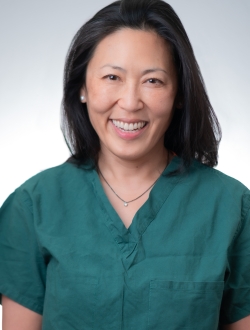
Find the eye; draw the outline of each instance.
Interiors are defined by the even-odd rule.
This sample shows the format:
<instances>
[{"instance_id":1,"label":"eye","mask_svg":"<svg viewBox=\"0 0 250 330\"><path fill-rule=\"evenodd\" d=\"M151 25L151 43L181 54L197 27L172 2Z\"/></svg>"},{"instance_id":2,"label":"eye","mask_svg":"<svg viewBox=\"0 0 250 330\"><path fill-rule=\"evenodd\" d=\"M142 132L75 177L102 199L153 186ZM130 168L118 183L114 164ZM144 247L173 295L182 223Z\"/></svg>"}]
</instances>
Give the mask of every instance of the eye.
<instances>
[{"instance_id":1,"label":"eye","mask_svg":"<svg viewBox=\"0 0 250 330\"><path fill-rule=\"evenodd\" d=\"M162 85L164 83L162 81L156 78L151 78L147 80L150 84Z\"/></svg>"},{"instance_id":2,"label":"eye","mask_svg":"<svg viewBox=\"0 0 250 330\"><path fill-rule=\"evenodd\" d=\"M107 80L115 81L119 79L118 76L110 74L104 77L105 78L109 79Z\"/></svg>"}]
</instances>

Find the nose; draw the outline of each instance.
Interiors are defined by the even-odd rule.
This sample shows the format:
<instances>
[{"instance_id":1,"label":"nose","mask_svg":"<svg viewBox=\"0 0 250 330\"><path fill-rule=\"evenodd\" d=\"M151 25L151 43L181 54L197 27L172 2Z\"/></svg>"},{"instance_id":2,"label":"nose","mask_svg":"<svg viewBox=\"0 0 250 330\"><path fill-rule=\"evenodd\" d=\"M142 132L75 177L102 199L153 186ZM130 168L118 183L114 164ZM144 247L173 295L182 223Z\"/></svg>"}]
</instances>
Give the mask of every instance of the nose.
<instances>
[{"instance_id":1,"label":"nose","mask_svg":"<svg viewBox=\"0 0 250 330\"><path fill-rule=\"evenodd\" d=\"M119 95L118 96L118 103L120 107L124 110L129 111L137 111L143 108L143 102L141 96L140 89L138 85L134 83L126 83L120 91Z\"/></svg>"}]
</instances>

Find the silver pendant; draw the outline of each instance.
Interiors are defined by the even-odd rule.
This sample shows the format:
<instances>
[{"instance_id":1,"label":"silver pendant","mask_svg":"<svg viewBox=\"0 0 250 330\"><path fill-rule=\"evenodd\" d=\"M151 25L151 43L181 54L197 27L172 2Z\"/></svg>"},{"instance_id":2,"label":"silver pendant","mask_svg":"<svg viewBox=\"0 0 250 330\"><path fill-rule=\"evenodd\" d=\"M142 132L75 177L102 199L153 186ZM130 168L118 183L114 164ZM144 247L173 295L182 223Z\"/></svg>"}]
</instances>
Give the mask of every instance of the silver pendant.
<instances>
[{"instance_id":1,"label":"silver pendant","mask_svg":"<svg viewBox=\"0 0 250 330\"><path fill-rule=\"evenodd\" d=\"M126 202L124 202L124 206L127 207L128 205L128 203Z\"/></svg>"}]
</instances>

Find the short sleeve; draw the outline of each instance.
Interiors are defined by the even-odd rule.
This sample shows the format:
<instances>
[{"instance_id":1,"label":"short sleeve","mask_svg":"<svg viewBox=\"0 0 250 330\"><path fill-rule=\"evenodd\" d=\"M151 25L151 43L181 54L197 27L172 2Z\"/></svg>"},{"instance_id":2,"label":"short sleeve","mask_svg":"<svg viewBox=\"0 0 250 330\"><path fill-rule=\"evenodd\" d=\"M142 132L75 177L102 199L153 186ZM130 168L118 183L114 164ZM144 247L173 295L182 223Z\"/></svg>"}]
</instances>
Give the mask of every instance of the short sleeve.
<instances>
[{"instance_id":1,"label":"short sleeve","mask_svg":"<svg viewBox=\"0 0 250 330\"><path fill-rule=\"evenodd\" d=\"M228 272L225 283L225 287L221 310L221 324L229 324L237 321L249 315L250 315L250 193L248 193L243 196L241 221L232 244L228 252Z\"/></svg>"},{"instance_id":2,"label":"short sleeve","mask_svg":"<svg viewBox=\"0 0 250 330\"><path fill-rule=\"evenodd\" d=\"M11 194L0 209L0 298L4 295L25 307L42 315L45 290L46 264L40 247L38 243L35 229L31 202L27 193L20 188Z\"/></svg>"}]
</instances>

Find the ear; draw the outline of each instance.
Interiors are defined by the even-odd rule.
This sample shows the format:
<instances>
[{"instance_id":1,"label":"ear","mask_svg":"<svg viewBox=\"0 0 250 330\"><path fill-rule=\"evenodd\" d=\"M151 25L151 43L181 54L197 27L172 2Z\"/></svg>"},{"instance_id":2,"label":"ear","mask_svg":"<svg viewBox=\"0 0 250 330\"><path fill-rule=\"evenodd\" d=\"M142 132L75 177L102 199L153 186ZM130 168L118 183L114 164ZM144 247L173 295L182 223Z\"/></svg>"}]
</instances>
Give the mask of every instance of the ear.
<instances>
[{"instance_id":1,"label":"ear","mask_svg":"<svg viewBox=\"0 0 250 330\"><path fill-rule=\"evenodd\" d=\"M82 103L86 103L86 92L84 87L82 87L80 91L80 97L79 95L80 99L81 104Z\"/></svg>"}]
</instances>

